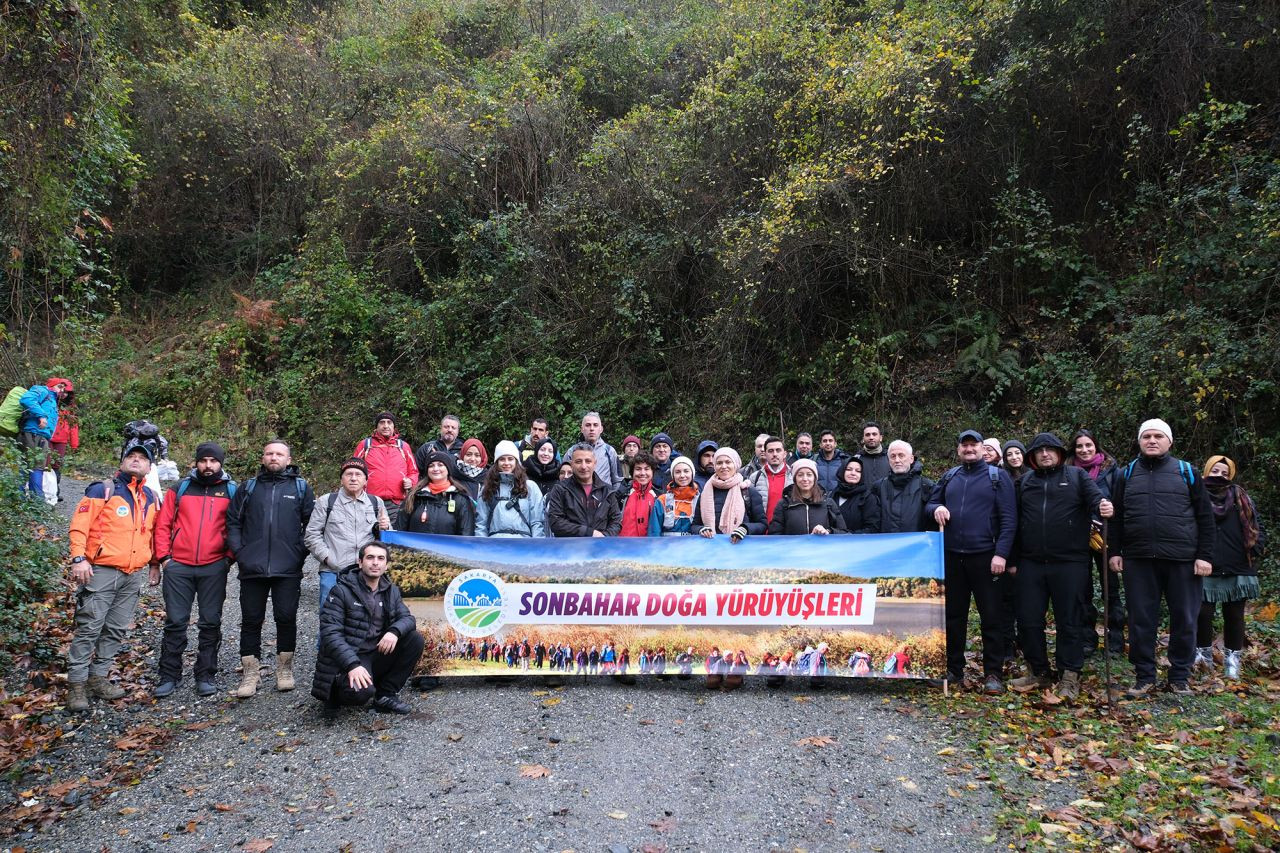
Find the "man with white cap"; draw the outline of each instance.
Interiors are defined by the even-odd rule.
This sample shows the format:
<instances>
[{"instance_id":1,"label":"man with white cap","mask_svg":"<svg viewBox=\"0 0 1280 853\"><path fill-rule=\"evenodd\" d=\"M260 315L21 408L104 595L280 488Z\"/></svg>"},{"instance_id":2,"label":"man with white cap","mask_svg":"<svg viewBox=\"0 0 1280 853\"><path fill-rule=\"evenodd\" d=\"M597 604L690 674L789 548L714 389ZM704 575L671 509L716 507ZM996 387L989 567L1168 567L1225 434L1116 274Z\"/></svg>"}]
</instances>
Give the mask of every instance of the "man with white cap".
<instances>
[{"instance_id":1,"label":"man with white cap","mask_svg":"<svg viewBox=\"0 0 1280 853\"><path fill-rule=\"evenodd\" d=\"M1216 533L1213 511L1201 479L1190 464L1169 454L1173 441L1172 428L1162 419L1149 419L1138 430L1139 456L1117 472L1112 495L1116 516L1109 533L1110 570L1123 573L1125 593L1129 605L1130 659L1135 669L1135 685L1127 694L1130 699L1146 698L1154 691L1156 680L1156 642L1162 597L1169 603L1168 689L1175 693L1189 693L1187 684L1194 656L1196 621L1202 597L1202 577L1209 575Z\"/></svg>"}]
</instances>

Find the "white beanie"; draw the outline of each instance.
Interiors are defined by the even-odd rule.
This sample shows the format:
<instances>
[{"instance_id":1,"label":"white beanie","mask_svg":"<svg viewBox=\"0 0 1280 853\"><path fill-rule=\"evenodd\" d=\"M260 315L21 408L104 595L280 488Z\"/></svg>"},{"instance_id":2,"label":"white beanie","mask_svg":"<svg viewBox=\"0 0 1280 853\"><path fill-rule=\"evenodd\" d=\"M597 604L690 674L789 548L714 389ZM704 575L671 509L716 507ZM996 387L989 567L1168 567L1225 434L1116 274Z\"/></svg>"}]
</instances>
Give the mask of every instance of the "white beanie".
<instances>
[{"instance_id":1,"label":"white beanie","mask_svg":"<svg viewBox=\"0 0 1280 853\"><path fill-rule=\"evenodd\" d=\"M1174 438L1173 433L1171 428L1166 421L1156 418L1152 418L1143 422L1139 429L1138 434L1139 440L1143 433L1149 430L1156 430L1165 434L1172 444Z\"/></svg>"},{"instance_id":2,"label":"white beanie","mask_svg":"<svg viewBox=\"0 0 1280 853\"><path fill-rule=\"evenodd\" d=\"M494 455L495 462L504 456L512 456L518 462L522 461L519 452L515 443L509 440L504 440L499 442L495 448Z\"/></svg>"}]
</instances>

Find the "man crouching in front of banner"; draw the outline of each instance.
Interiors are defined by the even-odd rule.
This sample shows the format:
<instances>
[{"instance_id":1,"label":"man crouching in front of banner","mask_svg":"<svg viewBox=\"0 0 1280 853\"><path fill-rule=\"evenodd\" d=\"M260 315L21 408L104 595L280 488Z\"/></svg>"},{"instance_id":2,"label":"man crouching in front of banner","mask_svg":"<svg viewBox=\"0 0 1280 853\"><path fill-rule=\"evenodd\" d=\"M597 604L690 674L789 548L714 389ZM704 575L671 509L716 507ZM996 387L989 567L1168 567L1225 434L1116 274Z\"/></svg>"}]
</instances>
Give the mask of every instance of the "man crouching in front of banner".
<instances>
[{"instance_id":1,"label":"man crouching in front of banner","mask_svg":"<svg viewBox=\"0 0 1280 853\"><path fill-rule=\"evenodd\" d=\"M377 541L367 543L360 549L358 565L343 571L322 606L320 617L320 646L312 694L325 703L325 718L333 720L341 706L362 706L372 701L372 708L383 713L409 714L412 708L398 696L415 669L424 649L424 639L416 629L416 620L403 601L400 589L385 576L388 569L388 548Z\"/></svg>"}]
</instances>

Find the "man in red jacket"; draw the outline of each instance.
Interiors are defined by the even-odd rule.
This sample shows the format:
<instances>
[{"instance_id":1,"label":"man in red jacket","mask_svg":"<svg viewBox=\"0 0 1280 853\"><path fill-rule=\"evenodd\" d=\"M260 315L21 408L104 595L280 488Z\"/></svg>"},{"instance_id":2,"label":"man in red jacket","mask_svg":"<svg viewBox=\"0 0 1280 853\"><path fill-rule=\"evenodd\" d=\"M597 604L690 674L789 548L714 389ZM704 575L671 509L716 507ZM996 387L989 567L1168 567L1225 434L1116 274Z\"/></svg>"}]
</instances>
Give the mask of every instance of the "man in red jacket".
<instances>
[{"instance_id":1,"label":"man in red jacket","mask_svg":"<svg viewBox=\"0 0 1280 853\"><path fill-rule=\"evenodd\" d=\"M226 536L226 521L236 485L223 470L225 451L217 443L207 442L197 446L194 470L166 495L155 529L155 555L162 565L162 591L167 615L158 665L160 682L152 694L160 699L173 694L182 678L182 658L187 646L189 624L193 602L199 602L198 648L194 671L197 695L210 696L217 692L214 680L221 637L221 622L230 562Z\"/></svg>"},{"instance_id":2,"label":"man in red jacket","mask_svg":"<svg viewBox=\"0 0 1280 853\"><path fill-rule=\"evenodd\" d=\"M398 436L395 424L395 416L390 412L383 411L377 415L375 429L371 436L360 441L352 453L352 457L364 459L368 470L366 492L382 499L393 528L400 508L408 492L412 491L419 478L419 471L412 448Z\"/></svg>"}]
</instances>

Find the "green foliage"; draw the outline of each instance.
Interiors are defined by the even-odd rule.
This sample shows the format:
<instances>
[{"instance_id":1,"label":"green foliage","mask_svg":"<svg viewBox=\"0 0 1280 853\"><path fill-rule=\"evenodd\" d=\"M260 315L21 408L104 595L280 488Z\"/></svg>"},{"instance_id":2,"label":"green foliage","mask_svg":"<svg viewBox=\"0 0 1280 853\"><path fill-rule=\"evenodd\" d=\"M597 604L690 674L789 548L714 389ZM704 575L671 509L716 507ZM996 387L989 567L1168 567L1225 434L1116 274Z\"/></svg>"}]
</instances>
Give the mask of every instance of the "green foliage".
<instances>
[{"instance_id":1,"label":"green foliage","mask_svg":"<svg viewBox=\"0 0 1280 853\"><path fill-rule=\"evenodd\" d=\"M53 652L33 630L45 595L56 587L61 577L63 548L54 531L55 521L51 510L42 500L23 496L21 489L26 473L23 469L21 452L13 442L0 438L0 517L6 519L0 527L0 562L5 568L0 574L0 663L8 667L16 653L28 651L47 656Z\"/></svg>"},{"instance_id":2,"label":"green foliage","mask_svg":"<svg viewBox=\"0 0 1280 853\"><path fill-rule=\"evenodd\" d=\"M831 3L824 0L619 0L336 0L322 4L188 0L176 3L88 4L73 33L95 49L102 134L72 141L54 120L39 124L44 153L84 152L110 224L74 260L97 265L87 292L109 307L118 270L129 273L123 318L145 304L148 321L94 327L86 293L68 299L57 363L94 384L90 433L101 441L126 414L150 413L181 435L212 431L235 444L283 432L318 461L345 451L376 407L398 408L410 437L426 438L444 409L464 414L464 432L490 441L519 434L535 412L551 417L556 435L573 436L584 408L604 410L609 432L674 428L683 444L706 435L741 442L768 428L850 427L871 413L940 461L958 419L1009 435L1089 424L1122 455L1135 422L1157 412L1174 423L1185 456L1230 448L1253 483L1274 483L1280 468L1275 329L1268 313L1280 269L1277 138L1280 71L1275 10L1218 4L1039 0ZM71 204L68 183L10 170L14 186L62 211ZM52 78L25 64L24 104ZM48 217L30 219L46 241L69 230ZM35 59L53 49L27 35Z\"/></svg>"}]
</instances>

